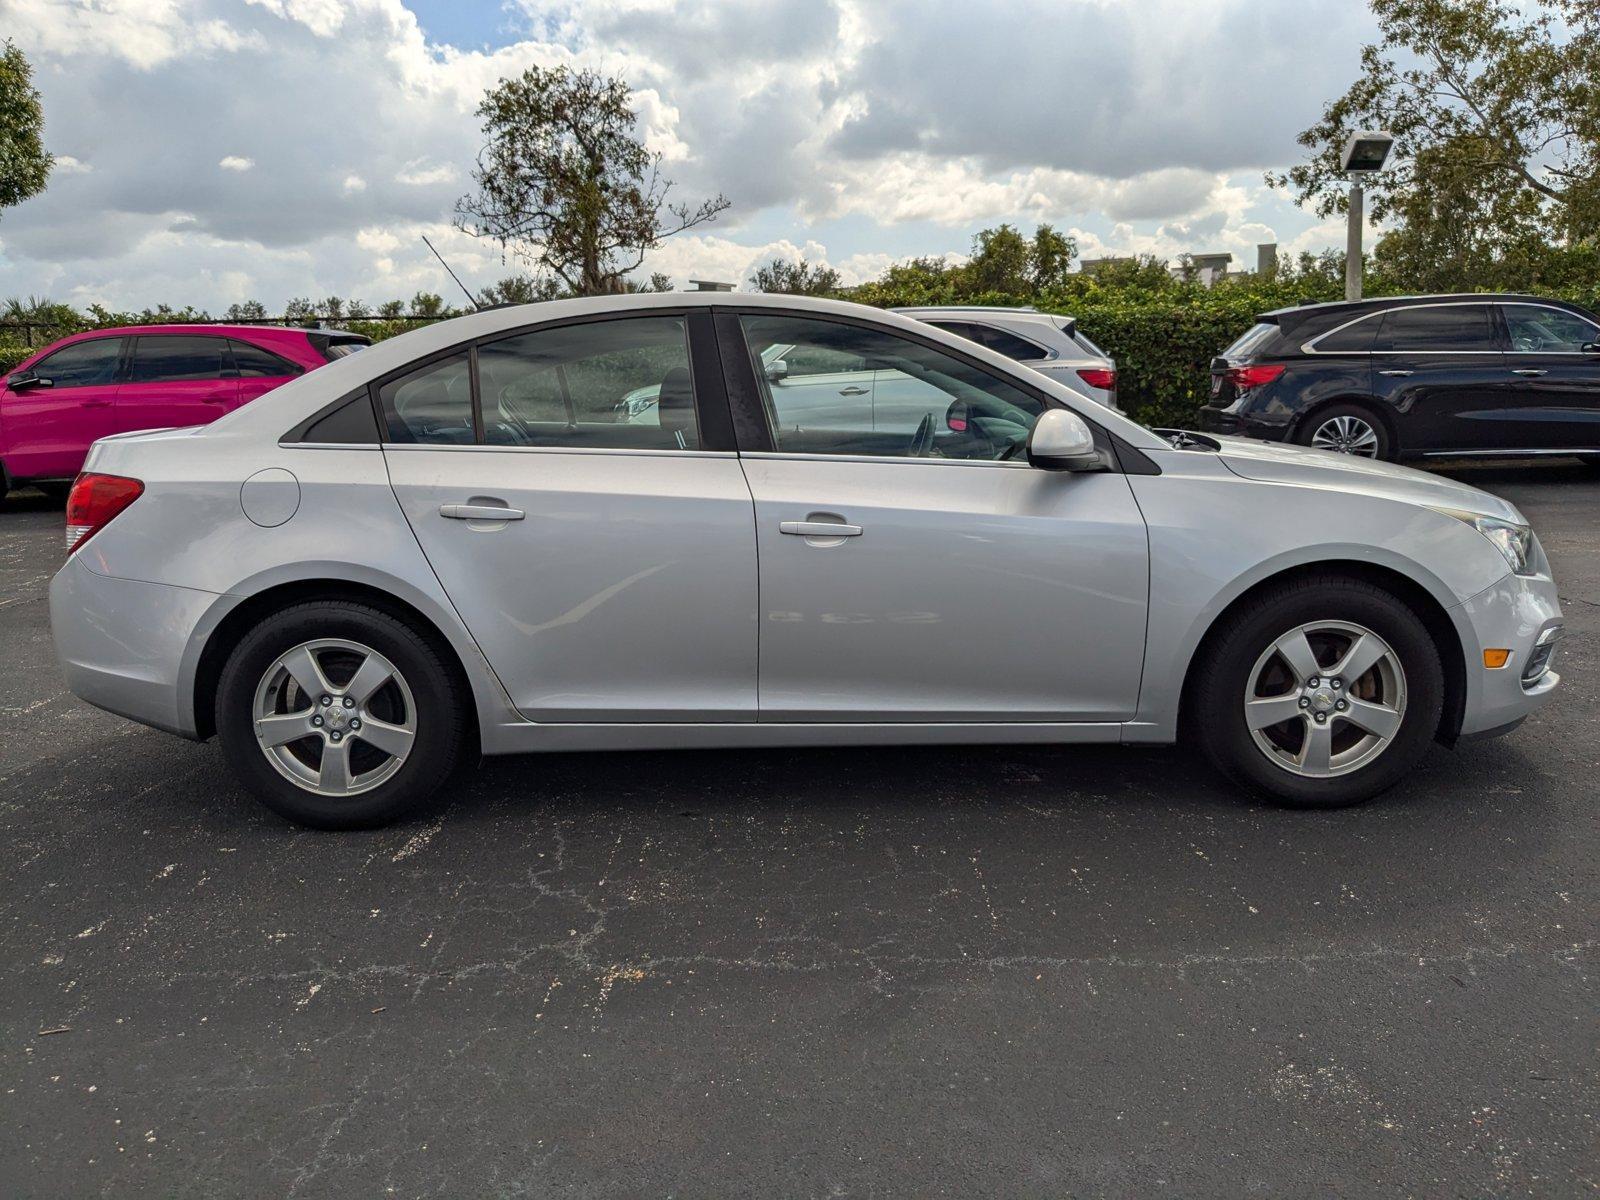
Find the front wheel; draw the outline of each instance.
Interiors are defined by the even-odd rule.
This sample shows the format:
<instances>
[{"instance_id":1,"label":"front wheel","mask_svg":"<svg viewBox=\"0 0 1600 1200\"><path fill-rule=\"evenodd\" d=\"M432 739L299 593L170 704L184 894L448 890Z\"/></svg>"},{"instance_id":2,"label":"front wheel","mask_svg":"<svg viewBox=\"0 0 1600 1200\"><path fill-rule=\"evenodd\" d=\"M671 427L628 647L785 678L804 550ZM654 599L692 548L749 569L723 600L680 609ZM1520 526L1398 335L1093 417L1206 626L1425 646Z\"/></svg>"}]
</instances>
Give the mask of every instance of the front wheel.
<instances>
[{"instance_id":1,"label":"front wheel","mask_svg":"<svg viewBox=\"0 0 1600 1200\"><path fill-rule=\"evenodd\" d=\"M1405 602L1376 585L1340 576L1314 576L1293 581L1259 596L1229 618L1196 666L1199 673L1190 694L1192 727L1215 765L1234 780L1295 807L1338 807L1366 801L1394 784L1420 762L1439 728L1445 684L1438 650L1423 623Z\"/></svg>"},{"instance_id":2,"label":"front wheel","mask_svg":"<svg viewBox=\"0 0 1600 1200\"><path fill-rule=\"evenodd\" d=\"M229 657L217 687L216 724L224 750L241 781L272 810L295 823L323 829L365 828L389 823L427 799L449 776L461 749L470 701L434 648L409 625L380 609L347 600L298 603L271 616L246 635Z\"/></svg>"}]
</instances>

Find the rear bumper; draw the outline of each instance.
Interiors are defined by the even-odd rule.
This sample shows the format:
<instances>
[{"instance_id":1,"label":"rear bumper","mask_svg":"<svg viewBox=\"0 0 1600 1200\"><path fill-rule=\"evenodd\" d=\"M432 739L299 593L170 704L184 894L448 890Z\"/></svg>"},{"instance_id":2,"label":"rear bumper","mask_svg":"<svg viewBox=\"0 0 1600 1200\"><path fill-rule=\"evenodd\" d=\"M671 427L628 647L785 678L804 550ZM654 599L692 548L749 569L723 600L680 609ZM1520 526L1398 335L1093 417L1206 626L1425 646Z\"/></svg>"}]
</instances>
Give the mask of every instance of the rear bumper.
<instances>
[{"instance_id":1,"label":"rear bumper","mask_svg":"<svg viewBox=\"0 0 1600 1200\"><path fill-rule=\"evenodd\" d=\"M186 660L196 628L220 598L212 593L175 586L108 577L93 572L76 555L65 563L50 585L50 618L57 655L70 690L86 702L127 718L187 737L197 737L191 691L184 685Z\"/></svg>"},{"instance_id":2,"label":"rear bumper","mask_svg":"<svg viewBox=\"0 0 1600 1200\"><path fill-rule=\"evenodd\" d=\"M1200 409L1198 421L1198 430L1221 435L1244 437L1270 441L1284 441L1289 433L1289 425L1283 422L1269 423L1247 413L1237 413L1210 407Z\"/></svg>"},{"instance_id":3,"label":"rear bumper","mask_svg":"<svg viewBox=\"0 0 1600 1200\"><path fill-rule=\"evenodd\" d=\"M1458 610L1465 618L1467 693L1460 737L1470 739L1507 732L1549 701L1561 682L1556 669L1559 651L1536 657L1540 646L1559 639L1564 624L1553 580L1510 575L1462 604ZM1490 670L1482 664L1485 649L1510 649L1510 659L1504 667ZM1531 666L1535 671L1530 678L1523 677Z\"/></svg>"}]
</instances>

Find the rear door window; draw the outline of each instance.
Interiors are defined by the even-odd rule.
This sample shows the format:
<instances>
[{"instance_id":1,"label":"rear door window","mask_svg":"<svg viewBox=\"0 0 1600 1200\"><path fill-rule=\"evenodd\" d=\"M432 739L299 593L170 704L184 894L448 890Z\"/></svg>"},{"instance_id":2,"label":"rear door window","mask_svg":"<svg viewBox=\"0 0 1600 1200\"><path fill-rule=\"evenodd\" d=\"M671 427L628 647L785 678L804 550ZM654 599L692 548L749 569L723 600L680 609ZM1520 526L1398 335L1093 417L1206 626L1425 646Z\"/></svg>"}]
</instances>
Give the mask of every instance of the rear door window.
<instances>
[{"instance_id":1,"label":"rear door window","mask_svg":"<svg viewBox=\"0 0 1600 1200\"><path fill-rule=\"evenodd\" d=\"M1048 352L1039 346L1020 337L995 327L975 322L927 322L937 327L956 334L1016 361L1037 361L1048 357Z\"/></svg>"},{"instance_id":2,"label":"rear door window","mask_svg":"<svg viewBox=\"0 0 1600 1200\"><path fill-rule=\"evenodd\" d=\"M1496 353L1499 349L1488 304L1454 304L1392 309L1386 312L1372 347L1375 352L1469 352Z\"/></svg>"},{"instance_id":3,"label":"rear door window","mask_svg":"<svg viewBox=\"0 0 1600 1200\"><path fill-rule=\"evenodd\" d=\"M429 364L380 388L379 397L391 441L399 443L444 444L471 444L475 442L469 353L461 352Z\"/></svg>"},{"instance_id":4,"label":"rear door window","mask_svg":"<svg viewBox=\"0 0 1600 1200\"><path fill-rule=\"evenodd\" d=\"M232 367L227 358L227 342L225 338L181 335L142 335L136 340L130 377L132 383L172 382L220 379Z\"/></svg>"},{"instance_id":5,"label":"rear door window","mask_svg":"<svg viewBox=\"0 0 1600 1200\"><path fill-rule=\"evenodd\" d=\"M292 376L304 373L302 368L286 359L251 343L231 339L229 343L237 373L243 378L266 378Z\"/></svg>"},{"instance_id":6,"label":"rear door window","mask_svg":"<svg viewBox=\"0 0 1600 1200\"><path fill-rule=\"evenodd\" d=\"M114 337L88 340L71 344L49 355L30 369L41 379L49 379L55 389L108 385L113 383L125 338Z\"/></svg>"}]
</instances>

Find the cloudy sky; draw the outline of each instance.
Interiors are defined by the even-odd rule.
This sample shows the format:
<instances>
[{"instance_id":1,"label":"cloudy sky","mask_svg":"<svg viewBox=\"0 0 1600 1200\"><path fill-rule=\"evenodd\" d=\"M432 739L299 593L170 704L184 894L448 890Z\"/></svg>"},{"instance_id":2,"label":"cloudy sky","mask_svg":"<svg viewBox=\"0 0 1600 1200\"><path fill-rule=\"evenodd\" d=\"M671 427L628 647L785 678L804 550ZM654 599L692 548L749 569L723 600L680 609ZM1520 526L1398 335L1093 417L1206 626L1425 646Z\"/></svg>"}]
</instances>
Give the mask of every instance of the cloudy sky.
<instances>
[{"instance_id":1,"label":"cloudy sky","mask_svg":"<svg viewBox=\"0 0 1600 1200\"><path fill-rule=\"evenodd\" d=\"M453 287L420 242L427 233L473 287L510 273L495 248L452 230L449 218L481 140L472 111L487 86L532 64L589 65L629 81L648 143L663 154L683 200L722 191L734 205L715 225L668 241L645 264L683 283L691 276L742 280L773 254L802 254L838 267L848 283L875 275L894 258L967 251L975 230L1003 221L1071 230L1085 254L1227 250L1253 264L1255 243L1276 240L1291 252L1342 244L1342 228L1321 224L1263 185L1263 171L1298 159L1294 137L1356 74L1359 46L1374 33L1363 0L301 0L0 0L0 27L34 62L57 168L46 193L0 215L0 293L136 308L161 302L213 308L255 297L277 311L290 296L407 297L421 287L448 295Z\"/></svg>"}]
</instances>

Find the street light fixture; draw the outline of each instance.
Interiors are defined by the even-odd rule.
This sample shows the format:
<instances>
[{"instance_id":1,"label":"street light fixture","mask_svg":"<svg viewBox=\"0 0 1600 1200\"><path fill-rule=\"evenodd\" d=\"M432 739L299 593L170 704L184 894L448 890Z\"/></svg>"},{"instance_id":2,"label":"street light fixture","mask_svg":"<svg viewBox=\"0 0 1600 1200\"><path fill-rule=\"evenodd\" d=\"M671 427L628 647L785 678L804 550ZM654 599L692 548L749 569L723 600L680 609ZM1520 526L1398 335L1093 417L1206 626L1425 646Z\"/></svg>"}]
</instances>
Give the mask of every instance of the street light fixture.
<instances>
[{"instance_id":1,"label":"street light fixture","mask_svg":"<svg viewBox=\"0 0 1600 1200\"><path fill-rule=\"evenodd\" d=\"M1350 180L1348 212L1346 279L1346 301L1360 300L1362 293L1362 239L1364 215L1364 195L1362 180L1383 168L1393 147L1394 136L1386 131L1361 131L1352 134L1343 145L1340 161L1341 170Z\"/></svg>"}]
</instances>

